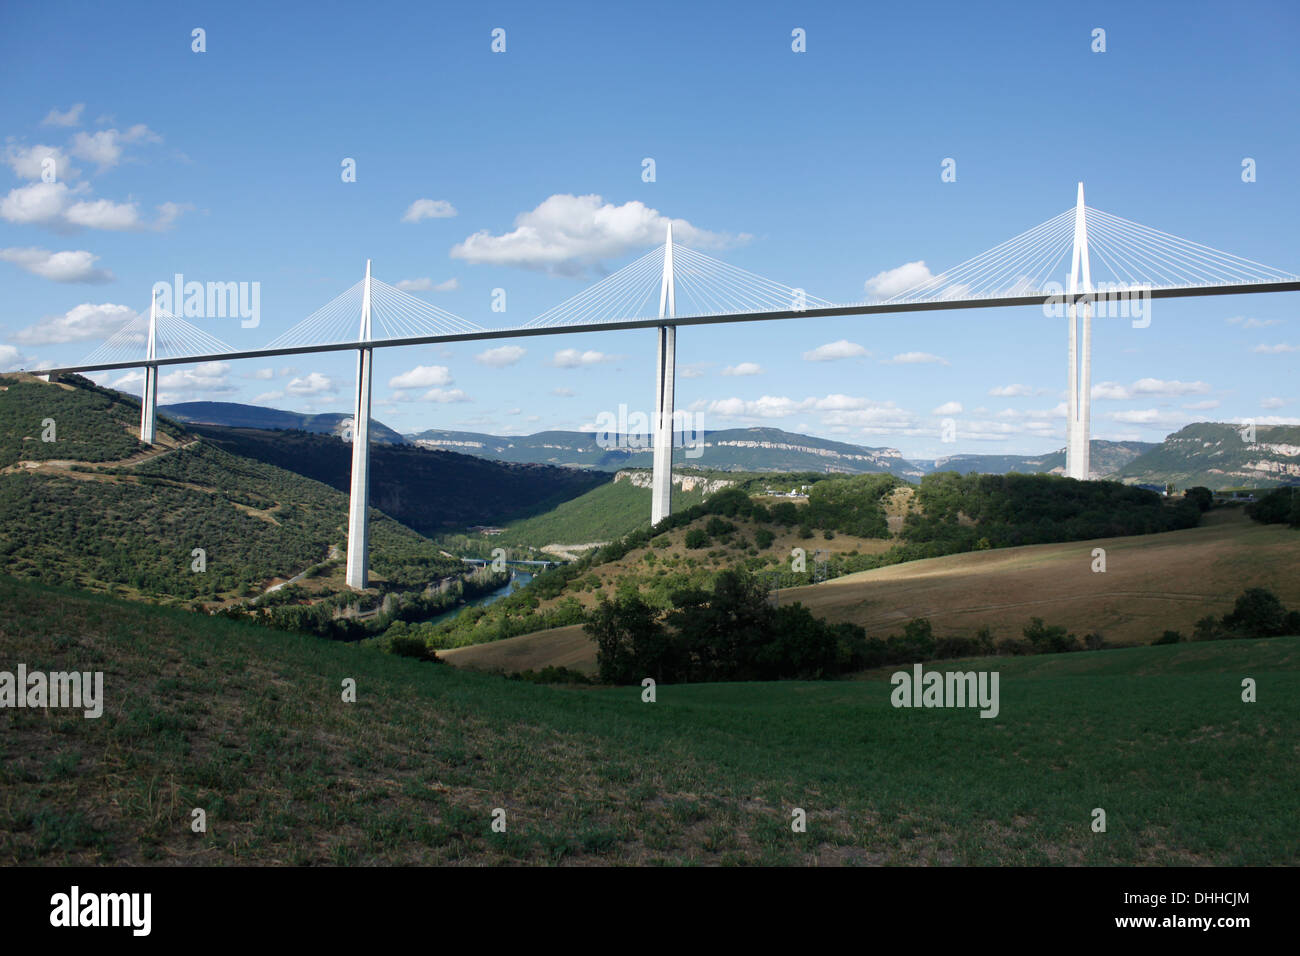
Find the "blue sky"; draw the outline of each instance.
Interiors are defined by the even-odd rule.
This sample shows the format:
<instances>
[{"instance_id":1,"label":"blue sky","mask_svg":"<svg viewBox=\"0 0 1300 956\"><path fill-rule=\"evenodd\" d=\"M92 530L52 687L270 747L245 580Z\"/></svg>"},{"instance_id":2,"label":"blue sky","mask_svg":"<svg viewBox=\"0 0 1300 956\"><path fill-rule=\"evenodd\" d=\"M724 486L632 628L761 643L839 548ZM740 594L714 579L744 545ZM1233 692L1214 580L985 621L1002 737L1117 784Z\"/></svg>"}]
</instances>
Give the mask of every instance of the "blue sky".
<instances>
[{"instance_id":1,"label":"blue sky","mask_svg":"<svg viewBox=\"0 0 1300 956\"><path fill-rule=\"evenodd\" d=\"M936 274L1070 208L1082 179L1091 206L1288 271L1298 272L1300 17L1293 3L1087 4L704 5L667 2L616 9L600 4L333 5L9 4L0 10L0 368L73 363L97 347L107 331L147 306L152 284L181 272L187 280L259 283L260 325L215 318L195 323L239 349L261 346L357 282L369 257L379 278L480 325L522 324L658 243L666 216L710 255L832 301L862 301L870 278L919 261ZM1064 444L1065 322L1022 308L680 329L677 406L698 412L706 429L764 424L929 457L959 453L1040 453ZM1300 421L1300 324L1294 294L1156 301L1149 328L1099 319L1094 337L1093 437L1155 440L1193 420ZM508 434L585 426L622 404L647 411L654 400L654 333L648 330L377 350L376 417L406 433L434 426ZM349 411L355 359L348 354L164 369L161 399L249 401L308 411ZM96 378L138 391L134 378L113 372ZM491 312L493 289L506 289L507 313ZM956 442L940 441L942 418L956 420ZM54 158L56 182L41 181L40 159ZM806 30L806 53L791 51L793 28ZM491 51L493 28L506 30L506 52ZM943 159L956 160L956 182L941 182ZM841 341L833 361L804 356ZM356 182L341 181L343 159L356 160ZM1256 182L1242 182L1243 158L1256 161ZM192 52L192 29L205 30L206 52ZM1092 52L1094 28L1106 30L1106 52ZM642 181L643 158L655 159L655 182ZM495 344L524 350L483 356Z\"/></svg>"}]
</instances>

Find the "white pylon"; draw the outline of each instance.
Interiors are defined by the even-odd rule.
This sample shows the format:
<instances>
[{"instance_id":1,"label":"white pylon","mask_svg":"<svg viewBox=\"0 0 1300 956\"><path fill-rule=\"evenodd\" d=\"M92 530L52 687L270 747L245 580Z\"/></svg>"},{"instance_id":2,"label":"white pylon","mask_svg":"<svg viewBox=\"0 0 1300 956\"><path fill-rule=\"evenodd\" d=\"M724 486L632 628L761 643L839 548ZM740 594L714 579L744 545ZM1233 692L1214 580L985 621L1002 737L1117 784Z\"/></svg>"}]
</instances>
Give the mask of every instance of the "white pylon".
<instances>
[{"instance_id":1,"label":"white pylon","mask_svg":"<svg viewBox=\"0 0 1300 956\"><path fill-rule=\"evenodd\" d=\"M671 513L674 392L675 366L675 325L662 325L657 328L658 338L655 415L654 419L651 523L656 524ZM670 220L667 229L659 314L660 319L675 317L675 292L672 225Z\"/></svg>"},{"instance_id":2,"label":"white pylon","mask_svg":"<svg viewBox=\"0 0 1300 956\"><path fill-rule=\"evenodd\" d=\"M1078 183L1072 261L1069 281L1068 332L1069 369L1068 377L1066 475L1083 481L1090 477L1091 307L1087 301L1081 305L1083 330L1082 353L1080 357L1078 330L1078 308L1075 295L1092 293L1083 182Z\"/></svg>"},{"instance_id":3,"label":"white pylon","mask_svg":"<svg viewBox=\"0 0 1300 956\"><path fill-rule=\"evenodd\" d=\"M157 366L149 363L145 368L145 375L141 406L140 442L150 445L154 444L156 436ZM154 289L151 301L146 352L146 360L152 364L156 359L157 302L158 290Z\"/></svg>"},{"instance_id":4,"label":"white pylon","mask_svg":"<svg viewBox=\"0 0 1300 956\"><path fill-rule=\"evenodd\" d=\"M369 515L369 430L371 405L372 349L364 346L358 350L357 373L352 437L352 461L346 565L346 584L354 589L363 589L368 585ZM371 338L371 263L368 258L363 286L359 342L368 342Z\"/></svg>"}]
</instances>

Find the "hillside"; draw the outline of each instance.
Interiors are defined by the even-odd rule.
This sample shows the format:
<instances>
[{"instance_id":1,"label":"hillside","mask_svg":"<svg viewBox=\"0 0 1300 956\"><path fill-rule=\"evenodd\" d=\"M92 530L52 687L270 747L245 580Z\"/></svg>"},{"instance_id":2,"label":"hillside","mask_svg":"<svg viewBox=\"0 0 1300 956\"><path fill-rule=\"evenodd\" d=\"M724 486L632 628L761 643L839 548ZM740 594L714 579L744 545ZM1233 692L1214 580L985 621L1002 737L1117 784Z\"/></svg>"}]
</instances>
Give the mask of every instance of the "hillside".
<instances>
[{"instance_id":1,"label":"hillside","mask_svg":"<svg viewBox=\"0 0 1300 956\"><path fill-rule=\"evenodd\" d=\"M964 474L971 471L990 474L1023 473L1041 473L1064 474L1066 463L1065 448L1049 454L1037 456L963 454L935 460L930 469L936 471L953 470ZM1090 462L1093 476L1098 478L1107 476L1121 469L1141 455L1157 447L1156 443L1140 442L1117 442L1095 439L1090 442Z\"/></svg>"},{"instance_id":2,"label":"hillside","mask_svg":"<svg viewBox=\"0 0 1300 956\"><path fill-rule=\"evenodd\" d=\"M990 721L964 709L895 710L884 673L857 681L661 686L655 705L641 703L640 690L543 687L375 653L321 640L0 578L0 645L5 659L37 662L49 670L103 670L104 710L97 720L69 710L5 710L0 738L0 864L396 865L401 864L740 864L1296 865L1300 840L1291 818L1298 781L1293 743L1300 734L1300 637L960 662L948 668L999 670L1000 714ZM1243 672L1269 690L1248 707L1239 700ZM1092 806L1109 812L1107 838L1090 832ZM791 833L792 807L807 811L807 833ZM357 703L339 699L345 677L357 681ZM191 832L192 808L205 809L207 832ZM507 833L492 832L494 809L505 809Z\"/></svg>"},{"instance_id":3,"label":"hillside","mask_svg":"<svg viewBox=\"0 0 1300 956\"><path fill-rule=\"evenodd\" d=\"M254 594L345 549L348 498L324 485L279 468L229 454L161 418L159 446L151 449L136 442L140 408L136 401L71 377L70 385L8 375L0 397L0 497L0 548L5 574L154 599L219 601ZM428 579L460 568L437 555L424 537L375 511L371 530L372 562L376 578ZM55 419L54 442L41 441L43 419ZM195 549L203 549L204 570L194 571Z\"/></svg>"},{"instance_id":4,"label":"hillside","mask_svg":"<svg viewBox=\"0 0 1300 956\"><path fill-rule=\"evenodd\" d=\"M435 451L407 444L371 446L371 505L429 537L475 525L495 525L526 516L544 513L609 481L610 475L535 464L504 463L445 451ZM303 432L282 432L194 425L191 429L211 444L238 455L268 463L318 481L346 494L350 488L352 445L334 437Z\"/></svg>"},{"instance_id":5,"label":"hillside","mask_svg":"<svg viewBox=\"0 0 1300 956\"><path fill-rule=\"evenodd\" d=\"M1029 546L945 556L852 574L816 585L779 591L780 603L798 601L831 621L852 621L875 633L897 630L912 617L929 617L936 635L970 634L987 625L997 639L1017 636L1033 616L1081 635L1097 630L1112 644L1150 643L1168 628L1190 634L1197 619L1210 614L1223 615L1243 589L1260 586L1273 591L1289 606L1300 605L1300 578L1293 571L1300 562L1300 535L1290 528L1255 524L1236 508L1212 513L1201 527L1148 535ZM1093 548L1104 548L1108 564L1104 574L1091 571Z\"/></svg>"},{"instance_id":6,"label":"hillside","mask_svg":"<svg viewBox=\"0 0 1300 956\"><path fill-rule=\"evenodd\" d=\"M551 544L569 545L611 541L650 523L651 493L645 478L649 472L622 471L615 474L614 479L568 501L543 514L509 523L502 534L493 536L494 546L543 548ZM704 487L688 474L674 473L673 508L692 506L705 499Z\"/></svg>"},{"instance_id":7,"label":"hillside","mask_svg":"<svg viewBox=\"0 0 1300 956\"><path fill-rule=\"evenodd\" d=\"M778 429L758 427L707 431L700 436L675 434L674 467L691 469L757 472L882 473L918 477L922 472L902 458L897 449L867 447L787 432ZM650 466L653 452L647 435L600 435L594 432L549 431L527 436L507 437L432 429L406 436L415 443L428 448L440 448L507 461L524 461L609 470ZM685 442L698 440L703 449L698 456L688 455ZM601 447L600 439L616 447Z\"/></svg>"},{"instance_id":8,"label":"hillside","mask_svg":"<svg viewBox=\"0 0 1300 956\"><path fill-rule=\"evenodd\" d=\"M340 437L345 434L345 426L351 423L352 413L330 413L312 414L293 412L246 404L225 402L187 402L160 406L159 412L186 424L202 424L266 430L297 430ZM402 444L407 440L400 434L372 417L370 425L372 444Z\"/></svg>"},{"instance_id":9,"label":"hillside","mask_svg":"<svg viewBox=\"0 0 1300 956\"><path fill-rule=\"evenodd\" d=\"M1207 615L1222 616L1244 588L1263 587L1275 592L1287 606L1300 606L1300 580L1292 571L1300 562L1300 534L1286 526L1256 524L1234 509L1214 512L1202 527L1157 534L1007 548L918 560L847 575L818 584L777 590L774 599L781 605L801 602L818 617L861 625L871 635L897 634L913 617L929 618L936 637L967 637L986 626L995 640L1018 637L1034 616L1082 636L1097 631L1112 645L1148 644L1169 628L1190 635L1197 620ZM587 673L595 672L595 645L582 635L580 626L568 626L439 652L439 656L458 666L507 671L560 665ZM792 536L776 546L823 547L834 557L851 548L878 551L888 543L862 541L842 536L812 544ZM596 572L601 584L612 591L620 574L638 567L640 552ZM1106 549L1107 572L1092 573L1093 548ZM661 552L660 566L680 554L675 545ZM584 604L591 604L590 595L578 594Z\"/></svg>"},{"instance_id":10,"label":"hillside","mask_svg":"<svg viewBox=\"0 0 1300 956\"><path fill-rule=\"evenodd\" d=\"M1256 426L1253 443L1243 439L1243 425L1199 422L1168 436L1159 446L1130 462L1115 475L1115 479L1130 483L1175 483L1180 489L1199 485L1213 489L1270 487L1285 484L1300 484L1300 426Z\"/></svg>"}]
</instances>

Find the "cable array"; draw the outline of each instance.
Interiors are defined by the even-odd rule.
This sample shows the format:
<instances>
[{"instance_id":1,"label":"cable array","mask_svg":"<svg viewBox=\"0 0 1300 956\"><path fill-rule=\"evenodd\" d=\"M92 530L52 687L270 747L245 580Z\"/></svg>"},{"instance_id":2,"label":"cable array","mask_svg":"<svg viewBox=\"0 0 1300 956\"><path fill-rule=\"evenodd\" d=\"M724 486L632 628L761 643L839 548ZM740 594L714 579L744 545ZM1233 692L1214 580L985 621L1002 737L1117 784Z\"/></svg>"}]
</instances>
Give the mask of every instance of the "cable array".
<instances>
[{"instance_id":1,"label":"cable array","mask_svg":"<svg viewBox=\"0 0 1300 956\"><path fill-rule=\"evenodd\" d=\"M371 341L436 336L483 330L480 326L372 277L371 282ZM364 292L364 278L271 342L268 349L343 343L360 341L362 300Z\"/></svg>"},{"instance_id":2,"label":"cable array","mask_svg":"<svg viewBox=\"0 0 1300 956\"><path fill-rule=\"evenodd\" d=\"M675 242L673 246L673 270L676 317L800 310L832 306L826 300L731 265ZM666 246L660 245L640 258L526 323L524 328L578 326L657 317Z\"/></svg>"},{"instance_id":3,"label":"cable array","mask_svg":"<svg viewBox=\"0 0 1300 956\"><path fill-rule=\"evenodd\" d=\"M413 338L481 331L483 327L372 277L371 308L373 339Z\"/></svg>"},{"instance_id":4,"label":"cable array","mask_svg":"<svg viewBox=\"0 0 1300 956\"><path fill-rule=\"evenodd\" d=\"M1235 255L1141 225L1091 207L1084 207L1091 282L1094 289L1163 288L1257 283L1296 280L1296 276ZM1074 242L1076 211L1073 207L1051 219L951 269L927 279L882 301L889 303L905 303L1052 294L1045 286L1053 281L1067 287Z\"/></svg>"},{"instance_id":5,"label":"cable array","mask_svg":"<svg viewBox=\"0 0 1300 956\"><path fill-rule=\"evenodd\" d=\"M156 315L155 344L155 359L223 354L236 351L233 347L189 322L169 312L159 311ZM146 309L127 322L81 362L82 366L93 366L99 363L111 364L136 360L147 361L149 314Z\"/></svg>"},{"instance_id":6,"label":"cable array","mask_svg":"<svg viewBox=\"0 0 1300 956\"><path fill-rule=\"evenodd\" d=\"M1123 285L1150 283L1152 287L1239 284L1296 280L1297 276L1217 249L1171 235L1089 207L1086 218L1094 287L1098 280L1098 259L1110 274L1108 279Z\"/></svg>"}]
</instances>

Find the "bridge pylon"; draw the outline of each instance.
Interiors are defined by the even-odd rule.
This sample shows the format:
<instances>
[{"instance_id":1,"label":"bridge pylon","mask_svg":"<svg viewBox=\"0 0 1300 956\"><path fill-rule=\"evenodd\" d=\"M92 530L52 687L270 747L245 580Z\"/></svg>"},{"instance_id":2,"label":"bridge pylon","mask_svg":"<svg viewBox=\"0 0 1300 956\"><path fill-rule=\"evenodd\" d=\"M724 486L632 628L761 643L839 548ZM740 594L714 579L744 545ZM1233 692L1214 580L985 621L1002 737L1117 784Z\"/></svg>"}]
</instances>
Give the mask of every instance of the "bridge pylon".
<instances>
[{"instance_id":1,"label":"bridge pylon","mask_svg":"<svg viewBox=\"0 0 1300 956\"><path fill-rule=\"evenodd\" d=\"M1078 182L1073 247L1068 292L1068 349L1069 359L1067 412L1066 475L1085 481L1090 475L1091 339L1092 306L1090 302L1077 303L1076 295L1092 293L1083 182ZM1082 308L1082 346L1080 350L1078 312Z\"/></svg>"},{"instance_id":2,"label":"bridge pylon","mask_svg":"<svg viewBox=\"0 0 1300 956\"><path fill-rule=\"evenodd\" d=\"M154 444L156 436L156 415L158 368L156 364L146 364L144 372L145 376L141 404L140 442L150 445ZM149 363L156 361L157 318L157 304L158 290L154 289L151 301L146 350L146 358Z\"/></svg>"},{"instance_id":3,"label":"bridge pylon","mask_svg":"<svg viewBox=\"0 0 1300 956\"><path fill-rule=\"evenodd\" d=\"M356 589L363 589L368 585L369 549L369 476L370 460L369 437L373 348L362 346L358 352L354 415L352 427L352 460L346 564L346 585ZM359 342L366 343L372 339L371 304L371 263L368 258L362 292Z\"/></svg>"},{"instance_id":4,"label":"bridge pylon","mask_svg":"<svg viewBox=\"0 0 1300 956\"><path fill-rule=\"evenodd\" d=\"M675 372L675 324L661 324L657 330L658 339L655 413L653 417L653 454L651 520L653 526L671 513L674 396ZM660 319L676 317L672 225L670 220L667 228L659 311Z\"/></svg>"}]
</instances>

